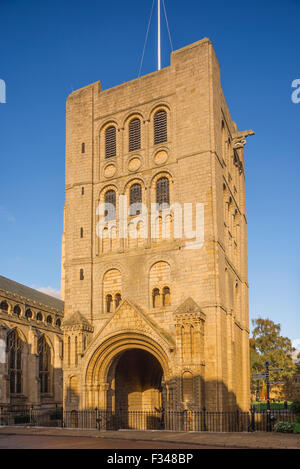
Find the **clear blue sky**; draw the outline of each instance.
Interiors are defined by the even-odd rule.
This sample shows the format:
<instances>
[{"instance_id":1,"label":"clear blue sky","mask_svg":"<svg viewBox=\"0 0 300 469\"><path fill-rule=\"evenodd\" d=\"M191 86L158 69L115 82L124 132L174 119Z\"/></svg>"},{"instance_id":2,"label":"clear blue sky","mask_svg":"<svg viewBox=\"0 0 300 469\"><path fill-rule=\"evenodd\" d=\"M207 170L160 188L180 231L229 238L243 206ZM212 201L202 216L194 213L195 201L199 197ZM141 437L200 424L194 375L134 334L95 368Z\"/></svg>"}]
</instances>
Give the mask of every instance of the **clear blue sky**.
<instances>
[{"instance_id":1,"label":"clear blue sky","mask_svg":"<svg viewBox=\"0 0 300 469\"><path fill-rule=\"evenodd\" d=\"M106 2L99 0L0 0L0 78L5 80L7 87L7 104L0 104L0 145L1 167L0 206L0 274L30 286L60 288L60 265L64 191L65 99L71 91L100 79L104 90L137 77L152 0L139 0ZM300 77L299 45L300 41L300 1L233 1L165 0L174 50L205 37L212 39L221 67L222 86L233 118L241 130L253 129L257 135L249 138L246 148L246 165L250 302L250 317L268 317L282 324L282 332L294 340L300 338L299 237L299 148L300 106L291 102L292 81ZM154 15L146 50L142 75L156 70L156 44ZM168 67L170 51L165 25L162 32L163 50L162 65Z\"/></svg>"}]
</instances>

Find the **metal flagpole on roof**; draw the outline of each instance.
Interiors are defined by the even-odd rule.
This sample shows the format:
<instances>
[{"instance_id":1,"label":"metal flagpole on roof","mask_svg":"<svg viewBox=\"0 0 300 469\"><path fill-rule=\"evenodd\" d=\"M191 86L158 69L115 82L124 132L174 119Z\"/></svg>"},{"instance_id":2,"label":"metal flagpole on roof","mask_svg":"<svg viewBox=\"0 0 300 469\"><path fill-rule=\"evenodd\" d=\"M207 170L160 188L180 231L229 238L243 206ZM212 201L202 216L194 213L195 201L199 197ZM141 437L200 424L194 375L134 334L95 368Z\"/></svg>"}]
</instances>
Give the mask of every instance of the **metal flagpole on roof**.
<instances>
[{"instance_id":1,"label":"metal flagpole on roof","mask_svg":"<svg viewBox=\"0 0 300 469\"><path fill-rule=\"evenodd\" d=\"M158 0L158 5L157 3L158 11L157 15L158 23L158 70L162 69L161 68L161 20L160 15L161 11L160 0Z\"/></svg>"}]
</instances>

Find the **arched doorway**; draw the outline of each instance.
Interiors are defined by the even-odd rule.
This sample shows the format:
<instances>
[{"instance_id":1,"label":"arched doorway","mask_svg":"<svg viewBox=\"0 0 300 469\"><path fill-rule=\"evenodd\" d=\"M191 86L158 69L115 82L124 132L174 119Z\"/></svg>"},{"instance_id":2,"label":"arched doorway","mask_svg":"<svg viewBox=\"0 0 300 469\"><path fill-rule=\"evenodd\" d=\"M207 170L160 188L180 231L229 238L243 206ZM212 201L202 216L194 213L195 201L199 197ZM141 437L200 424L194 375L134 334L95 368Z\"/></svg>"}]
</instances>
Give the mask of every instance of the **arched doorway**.
<instances>
[{"instance_id":1,"label":"arched doorway","mask_svg":"<svg viewBox=\"0 0 300 469\"><path fill-rule=\"evenodd\" d=\"M114 413L118 421L118 426L125 428L159 428L161 417L161 409L163 406L162 389L163 369L157 358L147 351L133 348L125 351L117 356L111 366L108 374L109 390L107 396L107 405Z\"/></svg>"},{"instance_id":2,"label":"arched doorway","mask_svg":"<svg viewBox=\"0 0 300 469\"><path fill-rule=\"evenodd\" d=\"M131 409L131 395L135 392L141 392L145 395L141 402L144 407L147 401L146 395L152 393L158 395L161 405L166 408L173 399L172 395L165 384L170 382L169 355L165 348L150 337L136 332L127 331L123 333L115 334L103 341L99 347L95 347L87 357L87 365L85 375L86 392L84 398L84 407L89 408L97 408L108 413L115 413L116 409L120 407L120 396L119 389L127 380L125 374L134 373L135 385L132 389L128 389L128 399L124 401L124 396L121 400L121 404L125 403L128 410L128 403ZM142 367L146 370L151 368L148 378L144 376ZM152 399L152 406L148 405L148 409L153 408L155 399ZM140 380L142 384L138 390L137 382ZM137 363L143 364L137 369ZM133 356L133 361L129 358ZM133 351L132 356L129 352ZM124 369L124 373L122 371L122 366Z\"/></svg>"},{"instance_id":3,"label":"arched doorway","mask_svg":"<svg viewBox=\"0 0 300 469\"><path fill-rule=\"evenodd\" d=\"M119 359L115 369L115 407L116 411L122 409L132 411L150 411L161 407L161 386L163 371L161 366L157 359L147 351L139 349L132 349L123 353Z\"/></svg>"}]
</instances>

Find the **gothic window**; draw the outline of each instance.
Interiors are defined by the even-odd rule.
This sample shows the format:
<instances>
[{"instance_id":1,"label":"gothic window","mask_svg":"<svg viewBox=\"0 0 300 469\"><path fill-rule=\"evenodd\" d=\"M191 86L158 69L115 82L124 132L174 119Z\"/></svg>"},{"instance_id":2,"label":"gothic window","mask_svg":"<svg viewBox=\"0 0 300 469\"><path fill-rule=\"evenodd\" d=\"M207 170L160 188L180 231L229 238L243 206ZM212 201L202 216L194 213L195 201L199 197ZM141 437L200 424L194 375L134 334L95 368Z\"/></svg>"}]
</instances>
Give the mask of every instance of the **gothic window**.
<instances>
[{"instance_id":1,"label":"gothic window","mask_svg":"<svg viewBox=\"0 0 300 469\"><path fill-rule=\"evenodd\" d=\"M106 129L105 136L105 157L108 158L116 156L116 128L113 126L111 126Z\"/></svg>"},{"instance_id":2,"label":"gothic window","mask_svg":"<svg viewBox=\"0 0 300 469\"><path fill-rule=\"evenodd\" d=\"M157 181L156 186L156 203L160 205L163 204L169 204L169 181L167 177L162 177Z\"/></svg>"},{"instance_id":3,"label":"gothic window","mask_svg":"<svg viewBox=\"0 0 300 469\"><path fill-rule=\"evenodd\" d=\"M157 112L156 113L154 117L154 144L157 144L162 143L167 141L167 115L166 111L162 110L161 110Z\"/></svg>"},{"instance_id":4,"label":"gothic window","mask_svg":"<svg viewBox=\"0 0 300 469\"><path fill-rule=\"evenodd\" d=\"M43 319L41 312L38 312L36 318L38 321L42 321Z\"/></svg>"},{"instance_id":5,"label":"gothic window","mask_svg":"<svg viewBox=\"0 0 300 469\"><path fill-rule=\"evenodd\" d=\"M56 325L57 327L61 327L61 320L58 318L56 321Z\"/></svg>"},{"instance_id":6,"label":"gothic window","mask_svg":"<svg viewBox=\"0 0 300 469\"><path fill-rule=\"evenodd\" d=\"M50 393L50 375L51 353L50 347L48 344L44 335L39 339L38 344L39 366L40 390L40 394Z\"/></svg>"},{"instance_id":7,"label":"gothic window","mask_svg":"<svg viewBox=\"0 0 300 469\"><path fill-rule=\"evenodd\" d=\"M169 306L170 304L170 288L168 287L164 287L163 290L163 306Z\"/></svg>"},{"instance_id":8,"label":"gothic window","mask_svg":"<svg viewBox=\"0 0 300 469\"><path fill-rule=\"evenodd\" d=\"M153 289L152 296L153 308L156 308L160 306L160 292L158 288L154 288L156 289Z\"/></svg>"},{"instance_id":9,"label":"gothic window","mask_svg":"<svg viewBox=\"0 0 300 469\"><path fill-rule=\"evenodd\" d=\"M25 313L25 317L28 319L31 319L32 317L32 311L29 309L27 309Z\"/></svg>"},{"instance_id":10,"label":"gothic window","mask_svg":"<svg viewBox=\"0 0 300 469\"><path fill-rule=\"evenodd\" d=\"M10 394L20 394L22 391L22 342L16 330L13 330L8 334L7 339L8 363L8 372L10 384Z\"/></svg>"},{"instance_id":11,"label":"gothic window","mask_svg":"<svg viewBox=\"0 0 300 469\"><path fill-rule=\"evenodd\" d=\"M141 208L140 204L142 203L142 188L140 184L136 183L131 186L130 191L130 215L139 215L141 212Z\"/></svg>"},{"instance_id":12,"label":"gothic window","mask_svg":"<svg viewBox=\"0 0 300 469\"><path fill-rule=\"evenodd\" d=\"M111 296L110 294L106 296L106 312L112 312L112 305L113 301L112 298L112 294Z\"/></svg>"},{"instance_id":13,"label":"gothic window","mask_svg":"<svg viewBox=\"0 0 300 469\"><path fill-rule=\"evenodd\" d=\"M21 312L21 309L19 305L17 305L13 308L15 309L13 310L16 315L19 316L20 316Z\"/></svg>"},{"instance_id":14,"label":"gothic window","mask_svg":"<svg viewBox=\"0 0 300 469\"><path fill-rule=\"evenodd\" d=\"M129 151L137 150L141 148L141 134L140 119L136 118L132 120L131 121L129 125Z\"/></svg>"},{"instance_id":15,"label":"gothic window","mask_svg":"<svg viewBox=\"0 0 300 469\"><path fill-rule=\"evenodd\" d=\"M106 221L115 219L116 203L116 194L114 190L108 190L105 194L105 204L107 204L107 206L105 206L105 216Z\"/></svg>"},{"instance_id":16,"label":"gothic window","mask_svg":"<svg viewBox=\"0 0 300 469\"><path fill-rule=\"evenodd\" d=\"M119 293L118 292L115 296L115 308L117 308L121 302L121 294Z\"/></svg>"},{"instance_id":17,"label":"gothic window","mask_svg":"<svg viewBox=\"0 0 300 469\"><path fill-rule=\"evenodd\" d=\"M52 324L52 316L50 315L48 315L47 319L47 323L50 324Z\"/></svg>"}]
</instances>

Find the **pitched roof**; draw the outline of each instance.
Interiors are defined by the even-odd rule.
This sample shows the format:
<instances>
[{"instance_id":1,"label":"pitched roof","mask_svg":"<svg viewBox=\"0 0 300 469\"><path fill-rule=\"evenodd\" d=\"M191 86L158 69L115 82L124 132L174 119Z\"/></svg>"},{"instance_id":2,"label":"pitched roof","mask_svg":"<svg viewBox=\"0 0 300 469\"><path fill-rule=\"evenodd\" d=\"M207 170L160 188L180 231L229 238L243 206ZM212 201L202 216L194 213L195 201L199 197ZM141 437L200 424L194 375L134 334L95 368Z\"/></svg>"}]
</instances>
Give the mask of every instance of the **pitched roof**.
<instances>
[{"instance_id":1,"label":"pitched roof","mask_svg":"<svg viewBox=\"0 0 300 469\"><path fill-rule=\"evenodd\" d=\"M8 291L9 292L23 297L28 300L31 300L36 302L63 312L64 310L64 302L61 300L41 292L9 279L2 276L0 276L0 290Z\"/></svg>"},{"instance_id":2,"label":"pitched roof","mask_svg":"<svg viewBox=\"0 0 300 469\"><path fill-rule=\"evenodd\" d=\"M74 312L69 318L64 320L63 322L63 326L67 326L80 325L78 324L84 325L90 327L92 327L88 320L78 311Z\"/></svg>"},{"instance_id":3,"label":"pitched roof","mask_svg":"<svg viewBox=\"0 0 300 469\"><path fill-rule=\"evenodd\" d=\"M190 297L189 297L176 309L175 313L179 314L190 313L200 312L201 310L198 304Z\"/></svg>"}]
</instances>

